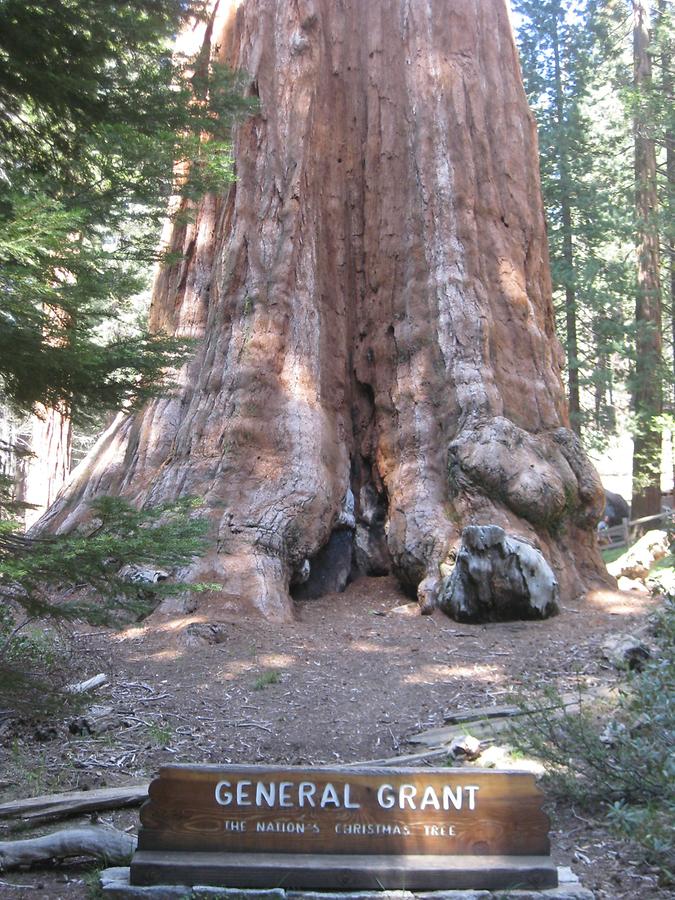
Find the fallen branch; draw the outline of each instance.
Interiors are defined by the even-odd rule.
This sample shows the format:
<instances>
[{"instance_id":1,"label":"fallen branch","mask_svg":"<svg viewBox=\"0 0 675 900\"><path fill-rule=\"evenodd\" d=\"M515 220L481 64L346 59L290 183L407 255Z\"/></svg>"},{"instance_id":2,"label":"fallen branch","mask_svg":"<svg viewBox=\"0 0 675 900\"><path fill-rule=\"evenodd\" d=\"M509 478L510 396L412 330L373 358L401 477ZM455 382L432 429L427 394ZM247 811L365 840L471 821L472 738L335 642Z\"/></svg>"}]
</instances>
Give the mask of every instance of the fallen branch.
<instances>
[{"instance_id":1,"label":"fallen branch","mask_svg":"<svg viewBox=\"0 0 675 900\"><path fill-rule=\"evenodd\" d=\"M98 789L87 791L75 791L10 801L0 804L0 819L16 817L32 821L45 821L95 811L140 805L147 798L149 782L145 781L119 787Z\"/></svg>"},{"instance_id":2,"label":"fallen branch","mask_svg":"<svg viewBox=\"0 0 675 900\"><path fill-rule=\"evenodd\" d=\"M91 826L59 831L40 837L16 841L0 841L0 871L6 871L52 859L62 859L72 857L93 857L108 864L120 864L128 862L136 846L136 838L124 832L102 826Z\"/></svg>"},{"instance_id":3,"label":"fallen branch","mask_svg":"<svg viewBox=\"0 0 675 900\"><path fill-rule=\"evenodd\" d=\"M81 682L69 685L66 689L68 693L78 695L93 690L107 682L107 676L103 673L99 674Z\"/></svg>"}]
</instances>

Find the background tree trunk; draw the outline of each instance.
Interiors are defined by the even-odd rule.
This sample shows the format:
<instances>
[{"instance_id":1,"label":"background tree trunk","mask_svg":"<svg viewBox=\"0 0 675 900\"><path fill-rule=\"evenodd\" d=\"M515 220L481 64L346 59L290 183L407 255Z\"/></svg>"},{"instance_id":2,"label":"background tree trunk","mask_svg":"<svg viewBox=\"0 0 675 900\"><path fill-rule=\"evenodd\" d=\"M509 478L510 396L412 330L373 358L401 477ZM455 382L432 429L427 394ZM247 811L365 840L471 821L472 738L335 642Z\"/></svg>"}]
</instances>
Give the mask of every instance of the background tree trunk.
<instances>
[{"instance_id":1,"label":"background tree trunk","mask_svg":"<svg viewBox=\"0 0 675 900\"><path fill-rule=\"evenodd\" d=\"M673 119L671 114L664 138L666 155L665 172L665 203L663 241L665 245L666 271L666 302L670 308L670 334L671 342L670 369L672 380L668 399L671 416L675 419L675 218L672 214L675 210L675 130L672 125ZM661 69L661 101L665 108L672 103L674 81L672 69L672 50L673 36L671 27L662 38L660 59ZM672 11L669 13L665 0L659 0L658 7L659 24L662 29L668 29L672 20ZM671 448L675 443L675 426L671 425ZM672 463L675 468L675 448L673 448ZM675 486L675 476L673 480Z\"/></svg>"},{"instance_id":2,"label":"background tree trunk","mask_svg":"<svg viewBox=\"0 0 675 900\"><path fill-rule=\"evenodd\" d=\"M273 619L292 617L291 582L305 580L310 559L314 574L351 566L373 573L389 569L429 607L439 591L439 566L458 544L463 525L495 523L540 545L569 597L604 573L593 531L603 505L601 486L569 426L560 375L561 349L554 335L545 229L540 194L535 130L523 91L504 0L383 0L379 2L220 0L207 36L213 56L250 74L250 90L260 97L260 114L239 126L235 138L237 181L226 196L208 196L174 225L169 244L184 260L159 272L152 310L153 326L201 339L198 352L180 374L179 391L112 425L40 526L65 531L87 516L87 502L99 493L120 493L144 504L192 494L201 497L213 527L213 549L186 577L223 583L215 598L223 610L252 607Z\"/></svg>"},{"instance_id":3,"label":"background tree trunk","mask_svg":"<svg viewBox=\"0 0 675 900\"><path fill-rule=\"evenodd\" d=\"M40 405L36 415L31 417L32 431L30 447L31 455L27 465L22 500L28 504L25 514L26 527L30 527L52 503L68 478L71 467L72 441L72 421L69 410Z\"/></svg>"},{"instance_id":4,"label":"background tree trunk","mask_svg":"<svg viewBox=\"0 0 675 900\"><path fill-rule=\"evenodd\" d=\"M569 169L569 140L567 132L570 126L566 122L565 97L562 84L561 61L561 49L558 31L558 17L565 15L559 6L553 21L553 44L556 123L558 127L558 139L557 150L559 173L559 181L563 260L565 265L565 307L566 337L565 346L567 361L568 393L568 402L571 425L576 434L581 435L581 413L579 371L579 351L577 331L577 303L572 212L570 203L571 187Z\"/></svg>"},{"instance_id":5,"label":"background tree trunk","mask_svg":"<svg viewBox=\"0 0 675 900\"><path fill-rule=\"evenodd\" d=\"M634 86L637 93L634 116L637 254L636 339L636 355L633 396L633 403L636 420L633 455L633 492L631 508L632 519L658 514L661 509L660 477L662 434L657 418L662 412L662 335L658 203L656 175L656 153L654 135L650 132L648 115L642 109L647 100L639 96L649 91L651 86L650 29L651 3L647 0L633 0L633 42Z\"/></svg>"}]
</instances>

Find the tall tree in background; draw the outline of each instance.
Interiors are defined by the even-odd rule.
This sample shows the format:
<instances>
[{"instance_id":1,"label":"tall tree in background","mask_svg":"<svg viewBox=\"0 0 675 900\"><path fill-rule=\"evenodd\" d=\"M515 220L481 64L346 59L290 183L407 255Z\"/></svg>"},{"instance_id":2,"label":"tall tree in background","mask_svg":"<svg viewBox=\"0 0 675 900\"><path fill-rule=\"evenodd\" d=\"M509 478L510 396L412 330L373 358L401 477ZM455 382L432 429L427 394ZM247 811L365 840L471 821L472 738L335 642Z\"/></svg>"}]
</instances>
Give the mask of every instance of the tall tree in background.
<instances>
[{"instance_id":1,"label":"tall tree in background","mask_svg":"<svg viewBox=\"0 0 675 900\"><path fill-rule=\"evenodd\" d=\"M188 577L224 585L211 600L226 609L256 609L270 618L289 619L297 583L310 571L335 584L335 571L392 572L430 610L442 590L442 565L454 558L464 524L497 524L538 544L560 579L563 596L574 596L603 572L593 529L603 503L600 484L568 424L554 324L535 136L503 0L480 0L377 2L318 0L289 4L266 0L220 1L211 31L204 32L204 54L248 73L252 92L260 97L260 114L235 129L236 188L211 193L175 222L170 247L182 258L156 279L151 318L155 327L203 338L171 398L150 401L141 411L116 423L41 522L41 530L67 531L87 518L89 501L99 492L120 494L141 505L193 494L202 495L212 528L210 552L192 566Z\"/></svg>"},{"instance_id":2,"label":"tall tree in background","mask_svg":"<svg viewBox=\"0 0 675 900\"><path fill-rule=\"evenodd\" d=\"M659 238L667 252L672 236L672 220L658 209L669 210L668 148L672 133L673 109L669 53L672 40L671 12L662 4L657 35L650 34L650 4L628 0L549 0L543 3L520 0L514 5L523 17L518 33L526 87L539 125L543 187L548 217L554 282L564 314L571 410L579 406L586 441L600 443L619 422L612 414L612 387L628 415L627 400L631 396L631 428L634 439L634 517L660 511L659 479L663 422L661 415L665 370L663 365ZM660 62L660 78L651 77L652 64ZM631 308L626 300L636 298Z\"/></svg>"},{"instance_id":3,"label":"tall tree in background","mask_svg":"<svg viewBox=\"0 0 675 900\"><path fill-rule=\"evenodd\" d=\"M607 80L611 74L604 68L602 34L605 23L599 13L603 5L589 0L515 0L514 7L519 14L518 40L526 91L538 124L543 192L547 215L554 295L566 350L568 394L572 421L589 444L602 444L616 425L613 390L622 366L618 358L624 341L623 299L630 283L620 249L630 231L628 210L622 190L621 166L612 147L622 144L623 115L618 95L607 97Z\"/></svg>"},{"instance_id":4,"label":"tall tree in background","mask_svg":"<svg viewBox=\"0 0 675 900\"><path fill-rule=\"evenodd\" d=\"M650 113L650 98L653 91L652 79L651 4L648 0L633 0L633 65L635 97L633 104L637 273L635 319L635 336L636 350L632 392L636 426L634 436L632 517L637 518L659 513L661 504L660 478L662 429L659 421L662 411L662 325L659 232L656 148L653 119Z\"/></svg>"},{"instance_id":5,"label":"tall tree in background","mask_svg":"<svg viewBox=\"0 0 675 900\"><path fill-rule=\"evenodd\" d=\"M669 322L670 360L664 367L666 373L670 368L671 378L671 389L668 396L670 418L671 448L674 454L672 462L675 476L675 104L673 62L674 20L672 4L659 0L658 7L656 41L658 48L657 60L660 70L656 88L659 99L658 109L662 126L660 130L665 148L665 166L661 166L661 229L663 254L665 262L664 271L665 292L664 297L664 322Z\"/></svg>"},{"instance_id":6,"label":"tall tree in background","mask_svg":"<svg viewBox=\"0 0 675 900\"><path fill-rule=\"evenodd\" d=\"M587 88L590 57L588 42L582 39L587 32L584 20L569 21L570 10L580 4L562 0L518 0L512 5L523 18L519 39L525 86L538 119L542 177L547 207L554 287L564 294L564 328L570 417L575 431L581 432L580 369L581 365L578 329L580 280L577 233L579 225L579 186L589 167L589 157L581 106Z\"/></svg>"}]
</instances>

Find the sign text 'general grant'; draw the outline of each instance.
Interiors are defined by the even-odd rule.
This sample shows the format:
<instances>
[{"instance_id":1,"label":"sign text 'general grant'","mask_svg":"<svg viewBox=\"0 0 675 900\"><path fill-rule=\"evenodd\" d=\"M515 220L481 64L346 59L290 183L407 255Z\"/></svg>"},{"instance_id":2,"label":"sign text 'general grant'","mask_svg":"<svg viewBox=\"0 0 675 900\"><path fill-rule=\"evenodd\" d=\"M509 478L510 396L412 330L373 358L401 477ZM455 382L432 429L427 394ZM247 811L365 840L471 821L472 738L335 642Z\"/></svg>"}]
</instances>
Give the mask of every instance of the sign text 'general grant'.
<instances>
[{"instance_id":1,"label":"sign text 'general grant'","mask_svg":"<svg viewBox=\"0 0 675 900\"><path fill-rule=\"evenodd\" d=\"M217 804L224 807L246 807L290 809L337 809L354 810L363 808L358 796L358 789L348 782L336 786L330 781L320 785L313 781L256 781L246 779L237 781L223 780L218 781L215 788L215 799ZM475 810L479 785L461 785L443 784L440 788L429 784L402 783L396 786L390 783L385 782L365 788L370 794L375 793L376 802L381 809L459 811L463 809Z\"/></svg>"}]
</instances>

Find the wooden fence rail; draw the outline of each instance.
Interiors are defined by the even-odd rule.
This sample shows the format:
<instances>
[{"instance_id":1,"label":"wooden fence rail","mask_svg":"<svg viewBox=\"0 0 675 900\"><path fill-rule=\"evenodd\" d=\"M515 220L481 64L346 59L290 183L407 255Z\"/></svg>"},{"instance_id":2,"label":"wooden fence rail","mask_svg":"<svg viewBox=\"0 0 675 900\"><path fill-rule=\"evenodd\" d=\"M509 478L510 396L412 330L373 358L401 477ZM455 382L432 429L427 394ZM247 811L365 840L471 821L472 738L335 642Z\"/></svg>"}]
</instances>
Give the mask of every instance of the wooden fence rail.
<instances>
[{"instance_id":1,"label":"wooden fence rail","mask_svg":"<svg viewBox=\"0 0 675 900\"><path fill-rule=\"evenodd\" d=\"M664 521L669 512L663 512L656 515L649 516L630 521L626 517L622 520L621 524L602 529L598 533L599 542L603 550L612 549L624 546L629 546L637 537L640 532L644 530L642 526L653 523L655 525Z\"/></svg>"}]
</instances>

